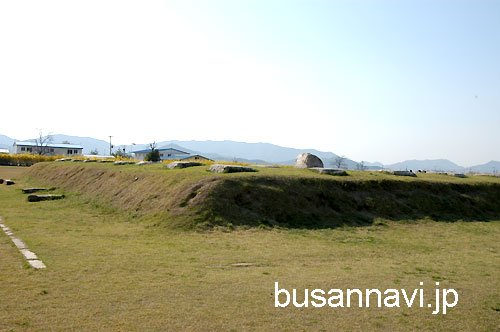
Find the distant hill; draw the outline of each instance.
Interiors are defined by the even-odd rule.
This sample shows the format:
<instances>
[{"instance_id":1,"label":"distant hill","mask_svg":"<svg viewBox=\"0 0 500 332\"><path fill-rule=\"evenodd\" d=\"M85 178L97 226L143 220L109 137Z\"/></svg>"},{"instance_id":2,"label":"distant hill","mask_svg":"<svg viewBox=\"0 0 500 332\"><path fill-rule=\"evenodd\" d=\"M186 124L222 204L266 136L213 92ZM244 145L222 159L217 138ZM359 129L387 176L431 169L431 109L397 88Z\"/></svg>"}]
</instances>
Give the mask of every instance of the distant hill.
<instances>
[{"instance_id":1,"label":"distant hill","mask_svg":"<svg viewBox=\"0 0 500 332\"><path fill-rule=\"evenodd\" d=\"M157 148L172 148L187 152L193 154L199 154L209 158L216 161L219 160L229 161L233 161L256 164L264 164L268 162L260 159L249 159L233 156L233 157L216 153L190 149L173 142L167 141L169 142L163 142L157 143ZM150 149L149 144L137 144L135 145L130 145L124 146L127 152L131 152L140 150L145 149Z\"/></svg>"},{"instance_id":2,"label":"distant hill","mask_svg":"<svg viewBox=\"0 0 500 332\"><path fill-rule=\"evenodd\" d=\"M109 142L89 137L82 137L65 135L59 134L55 134L53 137L53 143L61 143L65 141L69 142L72 144L77 144L83 146L83 154L90 154L91 151L96 150L98 151L98 154L103 155L109 154Z\"/></svg>"},{"instance_id":3,"label":"distant hill","mask_svg":"<svg viewBox=\"0 0 500 332\"><path fill-rule=\"evenodd\" d=\"M10 149L15 141L16 140L4 135L0 135L0 148Z\"/></svg>"},{"instance_id":4,"label":"distant hill","mask_svg":"<svg viewBox=\"0 0 500 332\"><path fill-rule=\"evenodd\" d=\"M369 167L375 167L382 168L385 166L382 163L378 162L365 162L365 165Z\"/></svg>"},{"instance_id":5,"label":"distant hill","mask_svg":"<svg viewBox=\"0 0 500 332\"><path fill-rule=\"evenodd\" d=\"M419 170L446 171L464 171L465 168L454 163L446 159L437 159L435 160L408 160L401 162L389 165L385 165L385 168L393 170Z\"/></svg>"},{"instance_id":6,"label":"distant hill","mask_svg":"<svg viewBox=\"0 0 500 332\"><path fill-rule=\"evenodd\" d=\"M469 169L474 172L480 172L495 173L499 173L500 171L500 162L498 161L490 161L488 163L467 168L469 171Z\"/></svg>"},{"instance_id":7,"label":"distant hill","mask_svg":"<svg viewBox=\"0 0 500 332\"><path fill-rule=\"evenodd\" d=\"M227 157L231 160L235 158L243 158L249 160L264 160L270 163L289 163L290 159L294 162L297 155L303 152L313 153L322 159L328 159L337 157L337 155L331 152L324 152L313 149L299 149L283 147L268 143L250 143L230 141L182 141L175 140L157 143L160 145L177 144L191 150L207 153L212 153Z\"/></svg>"},{"instance_id":8,"label":"distant hill","mask_svg":"<svg viewBox=\"0 0 500 332\"><path fill-rule=\"evenodd\" d=\"M305 152L311 153L316 155L321 159L326 167L332 167L334 164L334 160L339 156L334 153L320 151L313 149L300 149L284 147L268 143L250 143L230 141L182 141L175 140L171 141L158 142L158 146L166 146L175 145L184 147L189 152L194 151L215 160L233 160L254 163L267 163L285 165L293 165L298 154ZM347 158L346 157L345 164L348 169L356 169L357 162ZM367 163L368 167L374 169L381 168L382 164L378 163L371 164Z\"/></svg>"}]
</instances>

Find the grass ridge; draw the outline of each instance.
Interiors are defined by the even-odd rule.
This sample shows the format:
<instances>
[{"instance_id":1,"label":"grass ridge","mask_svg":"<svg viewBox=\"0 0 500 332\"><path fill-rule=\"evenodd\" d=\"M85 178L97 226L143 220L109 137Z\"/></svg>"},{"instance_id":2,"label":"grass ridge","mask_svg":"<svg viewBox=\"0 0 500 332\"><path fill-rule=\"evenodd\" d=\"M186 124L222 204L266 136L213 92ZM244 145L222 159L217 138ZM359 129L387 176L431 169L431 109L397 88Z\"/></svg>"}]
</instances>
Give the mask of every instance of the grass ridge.
<instances>
[{"instance_id":1,"label":"grass ridge","mask_svg":"<svg viewBox=\"0 0 500 332\"><path fill-rule=\"evenodd\" d=\"M25 172L35 181L84 194L119 209L130 211L141 217L154 218L156 223L175 227L190 228L236 225L247 226L277 226L299 228L327 228L347 225L352 226L370 225L378 218L394 220L406 220L426 218L443 221L499 219L500 211L500 184L493 181L457 181L453 178L437 181L414 180L410 181L385 175L375 179L355 178L347 179L324 175L315 175L307 170L269 170L252 173L218 175L208 172L208 167L204 166L181 170L168 170L158 166L128 167L105 165L87 165L67 163L38 163Z\"/></svg>"}]
</instances>

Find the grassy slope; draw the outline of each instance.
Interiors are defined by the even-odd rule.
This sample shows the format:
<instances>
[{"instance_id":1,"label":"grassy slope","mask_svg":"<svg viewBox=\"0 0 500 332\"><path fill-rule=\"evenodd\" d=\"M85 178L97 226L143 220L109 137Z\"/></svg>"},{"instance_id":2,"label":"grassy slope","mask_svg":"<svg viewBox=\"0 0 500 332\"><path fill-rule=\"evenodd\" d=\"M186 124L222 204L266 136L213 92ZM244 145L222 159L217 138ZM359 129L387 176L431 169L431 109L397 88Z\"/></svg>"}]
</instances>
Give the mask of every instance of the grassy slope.
<instances>
[{"instance_id":1,"label":"grassy slope","mask_svg":"<svg viewBox=\"0 0 500 332\"><path fill-rule=\"evenodd\" d=\"M338 177L317 174L309 170L286 168L279 169L262 168L256 173L224 174L211 174L206 166L177 170L167 170L162 165L124 166L69 163L41 163L31 167L27 173L35 180L50 186L58 186L110 204L116 208L125 209L136 216L152 218L156 223L192 228L201 226L228 225L275 225L313 228L332 227L344 225L369 225L380 217L393 220L429 218L446 221L467 220L485 220L500 216L500 178L483 176L463 179L450 176L434 174L421 174L418 178L398 177L377 172L350 172L350 176Z\"/></svg>"},{"instance_id":2,"label":"grassy slope","mask_svg":"<svg viewBox=\"0 0 500 332\"><path fill-rule=\"evenodd\" d=\"M21 255L4 234L0 234L0 331L274 331L494 331L498 329L500 298L500 222L469 222L439 223L423 220L407 223L382 220L388 226L352 227L318 230L261 230L256 228L225 233L220 231L186 232L154 227L120 212L105 208L81 196L71 195L64 200L28 204L18 189L24 185L22 178L16 186L0 186L0 214L8 224L49 267L44 272L27 268ZM277 309L273 307L273 284L275 280L287 288L402 288L413 290L423 280L427 294L433 291L433 281L440 281L443 287L456 289L460 295L459 304L446 315L433 316L430 309L409 308ZM245 268L233 268L230 263L254 262L258 265Z\"/></svg>"}]
</instances>

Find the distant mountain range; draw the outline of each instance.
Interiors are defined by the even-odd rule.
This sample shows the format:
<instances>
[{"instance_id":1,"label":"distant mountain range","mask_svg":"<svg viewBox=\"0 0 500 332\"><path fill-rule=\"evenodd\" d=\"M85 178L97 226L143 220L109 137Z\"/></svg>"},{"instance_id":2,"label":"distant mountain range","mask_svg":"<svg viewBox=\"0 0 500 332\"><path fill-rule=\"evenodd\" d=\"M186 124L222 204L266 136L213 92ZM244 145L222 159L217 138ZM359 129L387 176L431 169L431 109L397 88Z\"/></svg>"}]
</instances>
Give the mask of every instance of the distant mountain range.
<instances>
[{"instance_id":1,"label":"distant mountain range","mask_svg":"<svg viewBox=\"0 0 500 332\"><path fill-rule=\"evenodd\" d=\"M325 167L332 167L338 155L331 152L325 152L312 149L299 149L283 147L268 143L250 143L230 141L185 141L173 140L157 142L157 147L171 147L191 153L203 155L214 160L237 161L241 162L292 165L299 153L308 152L316 155L323 160ZM491 173L500 171L500 161L491 161L485 164L465 168L446 159L438 159L436 160L410 160L388 165L377 162L363 162L368 169L417 170L449 171L462 172L469 170L477 172L486 172ZM81 137L57 134L52 136L54 144L66 141L84 146L83 153L88 154L95 150L101 155L109 154L109 142L89 137ZM138 144L136 145L125 145L115 146L113 151L118 148L125 149L126 153L148 148L149 144ZM16 140L4 135L0 135L0 148L10 149ZM356 169L358 162L346 158L344 162L345 167L349 169Z\"/></svg>"},{"instance_id":2,"label":"distant mountain range","mask_svg":"<svg viewBox=\"0 0 500 332\"><path fill-rule=\"evenodd\" d=\"M465 168L454 163L446 159L439 159L435 160L409 160L389 165L385 165L385 168L401 170L424 170L447 171L465 171Z\"/></svg>"}]
</instances>

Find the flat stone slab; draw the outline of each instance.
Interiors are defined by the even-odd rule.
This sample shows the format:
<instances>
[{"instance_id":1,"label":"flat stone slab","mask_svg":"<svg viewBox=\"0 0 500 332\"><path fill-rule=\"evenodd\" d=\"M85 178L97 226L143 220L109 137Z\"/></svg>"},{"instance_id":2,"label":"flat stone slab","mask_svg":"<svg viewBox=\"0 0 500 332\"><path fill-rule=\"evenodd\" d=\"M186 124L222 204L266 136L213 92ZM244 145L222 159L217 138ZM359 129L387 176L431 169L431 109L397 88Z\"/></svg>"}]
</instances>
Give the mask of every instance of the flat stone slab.
<instances>
[{"instance_id":1,"label":"flat stone slab","mask_svg":"<svg viewBox=\"0 0 500 332\"><path fill-rule=\"evenodd\" d=\"M27 194L29 193L33 193L41 191L45 191L49 189L46 188L26 188L22 189L23 193Z\"/></svg>"},{"instance_id":2,"label":"flat stone slab","mask_svg":"<svg viewBox=\"0 0 500 332\"><path fill-rule=\"evenodd\" d=\"M17 238L12 237L11 239L15 245L18 249L26 249L27 247L23 241ZM10 236L12 235L6 234Z\"/></svg>"},{"instance_id":3,"label":"flat stone slab","mask_svg":"<svg viewBox=\"0 0 500 332\"><path fill-rule=\"evenodd\" d=\"M311 168L312 170L317 172L320 174L326 174L340 176L347 176L348 174L345 170L337 168Z\"/></svg>"},{"instance_id":4,"label":"flat stone slab","mask_svg":"<svg viewBox=\"0 0 500 332\"><path fill-rule=\"evenodd\" d=\"M0 184L3 184L4 183L4 179L0 179Z\"/></svg>"},{"instance_id":5,"label":"flat stone slab","mask_svg":"<svg viewBox=\"0 0 500 332\"><path fill-rule=\"evenodd\" d=\"M9 185L13 185L16 183L14 181L10 180L4 180L4 182L7 186Z\"/></svg>"},{"instance_id":6,"label":"flat stone slab","mask_svg":"<svg viewBox=\"0 0 500 332\"><path fill-rule=\"evenodd\" d=\"M24 255L27 260L38 259L38 258L35 253L27 249L20 249L21 253Z\"/></svg>"},{"instance_id":7,"label":"flat stone slab","mask_svg":"<svg viewBox=\"0 0 500 332\"><path fill-rule=\"evenodd\" d=\"M256 265L256 263L234 263L232 264L231 265L231 266L236 267L246 267Z\"/></svg>"},{"instance_id":8,"label":"flat stone slab","mask_svg":"<svg viewBox=\"0 0 500 332\"><path fill-rule=\"evenodd\" d=\"M151 161L139 161L141 162L137 162L136 165L144 165L150 164L154 163Z\"/></svg>"},{"instance_id":9,"label":"flat stone slab","mask_svg":"<svg viewBox=\"0 0 500 332\"><path fill-rule=\"evenodd\" d=\"M116 161L115 160L114 165L124 165L135 164L135 162L133 161Z\"/></svg>"},{"instance_id":10,"label":"flat stone slab","mask_svg":"<svg viewBox=\"0 0 500 332\"><path fill-rule=\"evenodd\" d=\"M405 176L416 177L418 176L414 173L409 171L392 171L392 174L398 176Z\"/></svg>"},{"instance_id":11,"label":"flat stone slab","mask_svg":"<svg viewBox=\"0 0 500 332\"><path fill-rule=\"evenodd\" d=\"M458 173L453 175L456 177L462 178L466 178L468 177L464 174L463 174Z\"/></svg>"},{"instance_id":12,"label":"flat stone slab","mask_svg":"<svg viewBox=\"0 0 500 332\"><path fill-rule=\"evenodd\" d=\"M83 162L83 160L79 159L71 159L72 162Z\"/></svg>"},{"instance_id":13,"label":"flat stone slab","mask_svg":"<svg viewBox=\"0 0 500 332\"><path fill-rule=\"evenodd\" d=\"M28 201L30 202L34 202L50 200L54 200L61 199L65 197L64 195L59 195L50 194L46 195L29 195L28 197Z\"/></svg>"},{"instance_id":14,"label":"flat stone slab","mask_svg":"<svg viewBox=\"0 0 500 332\"><path fill-rule=\"evenodd\" d=\"M214 164L210 166L210 171L214 173L226 173L245 172L256 172L256 170L250 167L235 165L215 164Z\"/></svg>"},{"instance_id":15,"label":"flat stone slab","mask_svg":"<svg viewBox=\"0 0 500 332\"><path fill-rule=\"evenodd\" d=\"M83 160L84 163L97 162L97 160L93 160L87 159L88 160Z\"/></svg>"},{"instance_id":16,"label":"flat stone slab","mask_svg":"<svg viewBox=\"0 0 500 332\"><path fill-rule=\"evenodd\" d=\"M72 159L70 158L61 158L54 160L57 162L68 161L72 161Z\"/></svg>"},{"instance_id":17,"label":"flat stone slab","mask_svg":"<svg viewBox=\"0 0 500 332\"><path fill-rule=\"evenodd\" d=\"M45 264L40 260L28 260L28 263L34 268L38 269L42 269L46 268Z\"/></svg>"},{"instance_id":18,"label":"flat stone slab","mask_svg":"<svg viewBox=\"0 0 500 332\"><path fill-rule=\"evenodd\" d=\"M177 162L173 162L166 165L166 167L170 169L181 168L193 167L197 166L201 166L204 165L198 162L180 161L175 161Z\"/></svg>"},{"instance_id":19,"label":"flat stone slab","mask_svg":"<svg viewBox=\"0 0 500 332\"><path fill-rule=\"evenodd\" d=\"M98 160L97 163L114 163L114 160Z\"/></svg>"}]
</instances>

